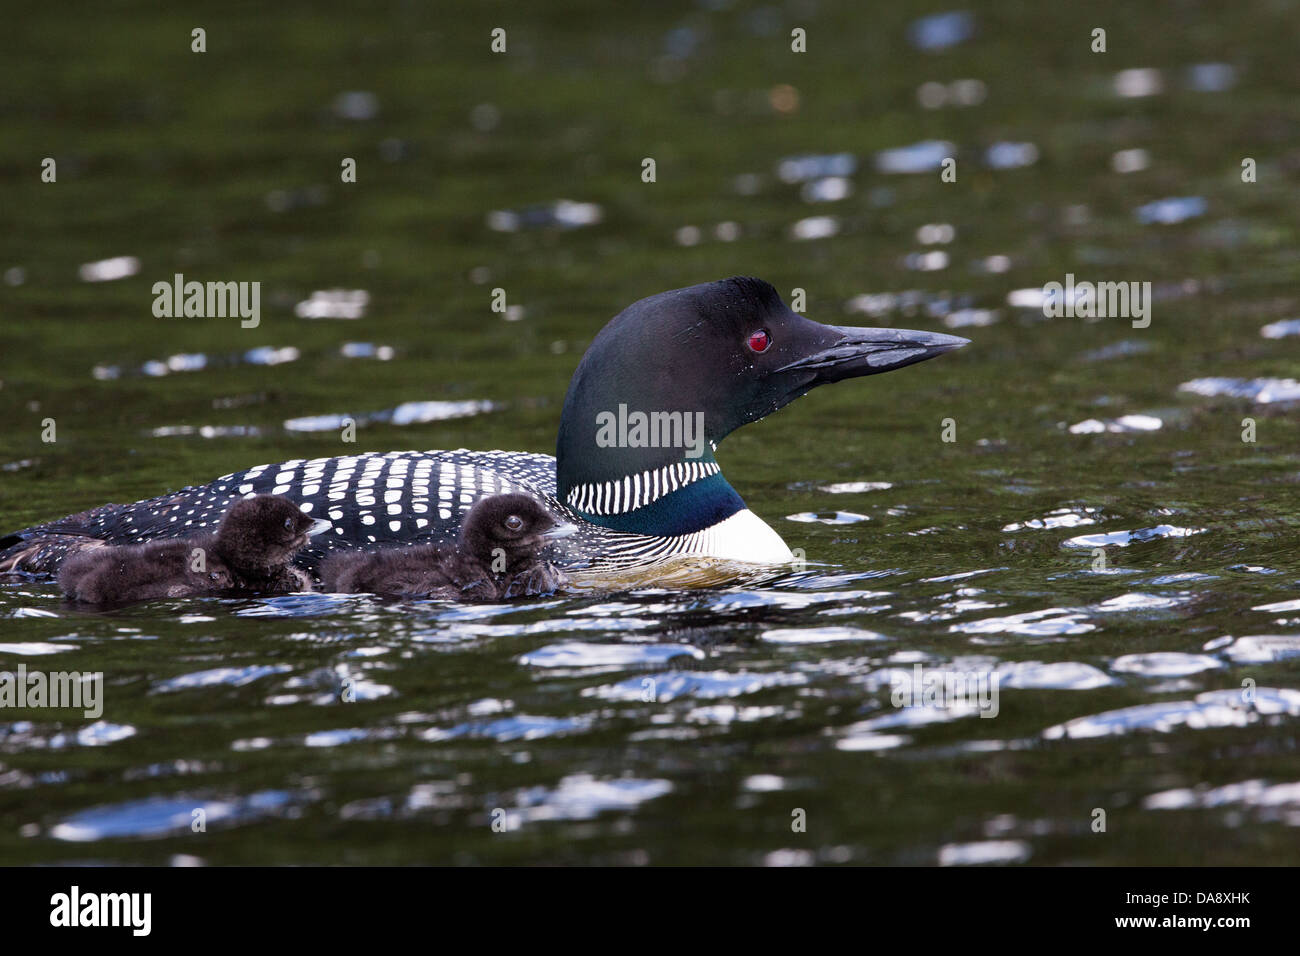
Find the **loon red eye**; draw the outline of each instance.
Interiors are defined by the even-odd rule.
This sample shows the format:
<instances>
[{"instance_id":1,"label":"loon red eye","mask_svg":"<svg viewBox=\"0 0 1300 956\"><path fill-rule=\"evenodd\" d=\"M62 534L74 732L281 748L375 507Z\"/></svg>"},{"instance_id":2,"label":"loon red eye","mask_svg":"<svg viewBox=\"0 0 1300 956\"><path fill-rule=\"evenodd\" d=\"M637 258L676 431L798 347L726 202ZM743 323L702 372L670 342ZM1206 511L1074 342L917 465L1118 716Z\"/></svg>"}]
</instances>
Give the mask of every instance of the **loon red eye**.
<instances>
[{"instance_id":1,"label":"loon red eye","mask_svg":"<svg viewBox=\"0 0 1300 956\"><path fill-rule=\"evenodd\" d=\"M770 337L767 331L761 329L754 332L749 336L748 343L751 350L757 353L761 353L766 351L770 345Z\"/></svg>"}]
</instances>

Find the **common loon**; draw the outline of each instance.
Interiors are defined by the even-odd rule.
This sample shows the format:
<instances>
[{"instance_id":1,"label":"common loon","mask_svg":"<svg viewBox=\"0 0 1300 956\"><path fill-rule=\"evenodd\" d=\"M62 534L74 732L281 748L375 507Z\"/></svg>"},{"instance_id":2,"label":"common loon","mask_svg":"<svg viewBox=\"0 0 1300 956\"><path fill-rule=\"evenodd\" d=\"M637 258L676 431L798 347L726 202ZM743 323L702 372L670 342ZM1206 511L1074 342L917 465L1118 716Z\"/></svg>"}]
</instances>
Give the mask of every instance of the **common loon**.
<instances>
[{"instance_id":1,"label":"common loon","mask_svg":"<svg viewBox=\"0 0 1300 956\"><path fill-rule=\"evenodd\" d=\"M236 501L222 519L217 532L130 545L89 544L63 563L58 580L67 596L83 603L110 604L215 593L235 589L280 593L312 589L310 576L290 563L295 553L307 543L311 535L327 530L328 522L314 520L303 513L294 502L282 496L259 495Z\"/></svg>"},{"instance_id":2,"label":"common loon","mask_svg":"<svg viewBox=\"0 0 1300 956\"><path fill-rule=\"evenodd\" d=\"M541 553L542 546L577 531L573 524L559 520L530 494L493 495L477 501L463 520L456 544L392 546L368 552L338 551L326 557L319 572L324 590L347 593L363 592L391 596L435 598L463 601L495 601L551 593L568 581Z\"/></svg>"},{"instance_id":3,"label":"common loon","mask_svg":"<svg viewBox=\"0 0 1300 956\"><path fill-rule=\"evenodd\" d=\"M718 443L736 428L761 419L821 384L898 369L969 344L964 338L921 330L825 326L790 311L772 285L756 278L737 277L656 294L628 306L597 334L572 376L563 407L554 457L534 453L471 450L372 453L265 464L135 504L110 504L0 538L0 571L54 572L65 554L87 536L116 544L182 536L214 526L233 499L259 494L284 495L298 502L304 513L331 521L332 529L299 553L296 563L313 571L329 549L454 540L463 516L480 497L506 493L531 493L580 530L554 546L556 561L565 568L613 569L685 555L769 565L789 562L794 556L779 535L749 509L721 472L715 453Z\"/></svg>"}]
</instances>

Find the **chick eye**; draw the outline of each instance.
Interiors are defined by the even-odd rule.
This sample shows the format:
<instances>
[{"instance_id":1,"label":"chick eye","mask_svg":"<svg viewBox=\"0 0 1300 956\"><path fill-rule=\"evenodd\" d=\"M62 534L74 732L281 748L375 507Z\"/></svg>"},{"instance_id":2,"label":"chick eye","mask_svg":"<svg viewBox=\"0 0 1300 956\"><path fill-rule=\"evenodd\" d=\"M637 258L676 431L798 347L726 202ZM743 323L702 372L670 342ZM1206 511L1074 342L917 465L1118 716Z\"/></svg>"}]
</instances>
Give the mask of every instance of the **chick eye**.
<instances>
[{"instance_id":1,"label":"chick eye","mask_svg":"<svg viewBox=\"0 0 1300 956\"><path fill-rule=\"evenodd\" d=\"M504 524L507 529L513 532L517 532L522 528L524 523L522 518L516 515L510 515L505 519Z\"/></svg>"},{"instance_id":2,"label":"chick eye","mask_svg":"<svg viewBox=\"0 0 1300 956\"><path fill-rule=\"evenodd\" d=\"M754 332L749 336L748 343L751 350L757 353L765 352L769 348L771 341L770 334L765 330L761 329Z\"/></svg>"},{"instance_id":3,"label":"chick eye","mask_svg":"<svg viewBox=\"0 0 1300 956\"><path fill-rule=\"evenodd\" d=\"M284 522L284 527L288 530L293 530L294 519L291 517L287 517Z\"/></svg>"}]
</instances>

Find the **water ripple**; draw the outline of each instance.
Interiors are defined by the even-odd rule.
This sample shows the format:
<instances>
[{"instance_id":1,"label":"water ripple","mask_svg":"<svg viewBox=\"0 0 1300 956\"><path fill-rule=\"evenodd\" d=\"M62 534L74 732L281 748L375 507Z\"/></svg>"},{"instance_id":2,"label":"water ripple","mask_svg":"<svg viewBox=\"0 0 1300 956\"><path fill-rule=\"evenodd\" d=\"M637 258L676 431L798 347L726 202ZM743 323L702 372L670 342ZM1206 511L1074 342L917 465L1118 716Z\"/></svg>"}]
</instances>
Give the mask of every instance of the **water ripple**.
<instances>
[{"instance_id":1,"label":"water ripple","mask_svg":"<svg viewBox=\"0 0 1300 956\"><path fill-rule=\"evenodd\" d=\"M1135 209L1135 215L1139 222L1146 224L1177 224L1193 218L1204 216L1208 210L1208 203L1203 197L1193 196L1189 197L1172 197L1154 201Z\"/></svg>"},{"instance_id":2,"label":"water ripple","mask_svg":"<svg viewBox=\"0 0 1300 956\"><path fill-rule=\"evenodd\" d=\"M1014 634L1032 636L1076 635L1095 630L1096 626L1088 621L1086 612L1078 609L1064 608L1049 608L1041 610L1001 617L994 617L951 625L949 631L978 635L993 634Z\"/></svg>"},{"instance_id":3,"label":"water ripple","mask_svg":"<svg viewBox=\"0 0 1300 956\"><path fill-rule=\"evenodd\" d=\"M892 174L919 174L938 170L945 159L955 157L957 150L952 142L931 140L919 142L908 146L882 150L876 153L874 160L876 170L881 173Z\"/></svg>"},{"instance_id":4,"label":"water ripple","mask_svg":"<svg viewBox=\"0 0 1300 956\"><path fill-rule=\"evenodd\" d=\"M73 842L88 842L118 838L156 838L190 833L196 810L203 810L206 824L238 825L280 813L291 801L291 795L285 791L267 790L236 798L209 800L201 798L159 797L91 808L68 817L50 829L49 835L58 840Z\"/></svg>"},{"instance_id":5,"label":"water ripple","mask_svg":"<svg viewBox=\"0 0 1300 956\"><path fill-rule=\"evenodd\" d=\"M1031 857L1031 848L1025 841L990 840L963 844L947 844L940 848L938 855L939 866L984 865L1004 863L1023 863Z\"/></svg>"},{"instance_id":6,"label":"water ripple","mask_svg":"<svg viewBox=\"0 0 1300 956\"><path fill-rule=\"evenodd\" d=\"M566 820L589 820L604 812L635 809L642 803L655 799L672 791L672 783L663 779L620 778L601 780L590 774L582 773L563 777L556 788L536 787L525 790L518 795L517 807L505 814L506 829L511 830L526 822Z\"/></svg>"},{"instance_id":7,"label":"water ripple","mask_svg":"<svg viewBox=\"0 0 1300 956\"><path fill-rule=\"evenodd\" d=\"M775 672L749 673L675 671L649 674L628 679L620 683L585 689L582 696L591 696L606 700L625 701L664 702L683 697L707 699L735 697L758 692L773 687L801 685L808 682L803 674Z\"/></svg>"},{"instance_id":8,"label":"water ripple","mask_svg":"<svg viewBox=\"0 0 1300 956\"><path fill-rule=\"evenodd\" d=\"M1258 664L1292 659L1300 657L1300 635L1259 635L1238 638L1225 648L1223 652L1234 664Z\"/></svg>"},{"instance_id":9,"label":"water ripple","mask_svg":"<svg viewBox=\"0 0 1300 956\"><path fill-rule=\"evenodd\" d=\"M762 633L760 639L767 642L779 644L818 644L851 641L875 641L890 640L885 635L854 627L840 627L828 626L821 627L773 629Z\"/></svg>"},{"instance_id":10,"label":"water ripple","mask_svg":"<svg viewBox=\"0 0 1300 956\"><path fill-rule=\"evenodd\" d=\"M0 643L0 653L13 654L23 656L41 656L76 650L78 645L68 644L55 644L46 642L32 641L19 643Z\"/></svg>"},{"instance_id":11,"label":"water ripple","mask_svg":"<svg viewBox=\"0 0 1300 956\"><path fill-rule=\"evenodd\" d=\"M1148 432L1162 429L1164 422L1158 417L1140 414L1129 414L1113 420L1105 420L1089 419L1069 426L1068 431L1072 434L1117 433Z\"/></svg>"},{"instance_id":12,"label":"water ripple","mask_svg":"<svg viewBox=\"0 0 1300 956\"><path fill-rule=\"evenodd\" d=\"M854 482L841 482L828 485L820 486L821 491L832 494L854 494L880 490L887 490L893 487L892 483L886 482L852 481Z\"/></svg>"},{"instance_id":13,"label":"water ripple","mask_svg":"<svg viewBox=\"0 0 1300 956\"><path fill-rule=\"evenodd\" d=\"M1090 607L1091 611L1102 613L1127 613L1136 611L1165 609L1177 606L1190 599L1186 596L1163 595L1132 592L1111 598Z\"/></svg>"},{"instance_id":14,"label":"water ripple","mask_svg":"<svg viewBox=\"0 0 1300 956\"><path fill-rule=\"evenodd\" d=\"M994 672L1000 677L1000 686L1004 688L1070 690L1085 690L1114 685L1116 681L1094 666L1081 662L1061 661L1057 662L1017 662L998 665Z\"/></svg>"},{"instance_id":15,"label":"water ripple","mask_svg":"<svg viewBox=\"0 0 1300 956\"><path fill-rule=\"evenodd\" d=\"M1218 659L1207 655L1176 652L1152 652L1124 655L1115 659L1111 666L1114 671L1148 677L1178 677L1201 673L1210 670L1222 669L1225 665Z\"/></svg>"},{"instance_id":16,"label":"water ripple","mask_svg":"<svg viewBox=\"0 0 1300 956\"><path fill-rule=\"evenodd\" d=\"M1294 336L1300 336L1300 319L1292 318L1268 324L1260 329L1260 335L1265 338L1272 339L1277 339Z\"/></svg>"},{"instance_id":17,"label":"water ripple","mask_svg":"<svg viewBox=\"0 0 1300 956\"><path fill-rule=\"evenodd\" d=\"M405 403L391 409L365 413L325 414L284 420L283 427L289 432L308 432L339 431L351 422L359 427L370 424L408 425L450 420L483 414L501 408L499 404L486 400L437 401L431 400Z\"/></svg>"},{"instance_id":18,"label":"water ripple","mask_svg":"<svg viewBox=\"0 0 1300 956\"><path fill-rule=\"evenodd\" d=\"M1070 547L1089 548L1113 546L1126 547L1135 543L1143 543L1164 538L1181 538L1203 533L1208 529L1202 528L1187 528L1163 524L1154 527L1129 531L1120 531L1102 534L1084 535L1068 539L1062 543Z\"/></svg>"},{"instance_id":19,"label":"water ripple","mask_svg":"<svg viewBox=\"0 0 1300 956\"><path fill-rule=\"evenodd\" d=\"M1092 525L1096 523L1099 509L1088 507L1074 508L1061 508L1049 512L1041 518L1029 519L1023 522L1015 522L1001 527L1002 532L1014 532L1022 530L1044 530Z\"/></svg>"},{"instance_id":20,"label":"water ripple","mask_svg":"<svg viewBox=\"0 0 1300 956\"><path fill-rule=\"evenodd\" d=\"M675 657L686 656L696 659L704 659L704 652L688 645L676 644L600 644L577 642L561 642L521 655L519 663L532 667L573 669L590 668L635 668L656 665Z\"/></svg>"},{"instance_id":21,"label":"water ripple","mask_svg":"<svg viewBox=\"0 0 1300 956\"><path fill-rule=\"evenodd\" d=\"M11 753L45 749L58 750L74 746L97 747L115 743L135 736L138 732L134 726L99 720L70 733L60 730L46 731L31 721L24 720L0 725L0 750Z\"/></svg>"},{"instance_id":22,"label":"water ripple","mask_svg":"<svg viewBox=\"0 0 1300 956\"><path fill-rule=\"evenodd\" d=\"M1273 784L1261 779L1253 779L1217 787L1178 788L1154 793L1143 799L1142 806L1146 809L1161 810L1209 809L1237 806L1255 810L1260 820L1282 822L1290 826L1300 826L1300 782Z\"/></svg>"},{"instance_id":23,"label":"water ripple","mask_svg":"<svg viewBox=\"0 0 1300 956\"><path fill-rule=\"evenodd\" d=\"M420 734L421 738L430 741L440 741L468 737L487 738L502 742L517 740L536 740L586 730L591 724L591 717L556 718L545 716L533 716L520 714L491 721L463 723L447 729L432 728Z\"/></svg>"},{"instance_id":24,"label":"water ripple","mask_svg":"<svg viewBox=\"0 0 1300 956\"><path fill-rule=\"evenodd\" d=\"M1046 739L1087 738L1131 733L1135 731L1169 732L1180 727L1199 729L1246 726L1265 716L1300 716L1300 691L1282 688L1257 688L1250 701L1244 700L1245 691L1233 690L1204 692L1192 700L1161 702L1135 706L1074 719L1044 730L1043 735Z\"/></svg>"},{"instance_id":25,"label":"water ripple","mask_svg":"<svg viewBox=\"0 0 1300 956\"><path fill-rule=\"evenodd\" d=\"M242 668L227 667L211 669L185 674L159 682L153 688L154 692L163 693L213 686L243 686L267 676L290 671L289 665L250 665Z\"/></svg>"},{"instance_id":26,"label":"water ripple","mask_svg":"<svg viewBox=\"0 0 1300 956\"><path fill-rule=\"evenodd\" d=\"M1282 613L1300 610L1300 599L1293 599L1285 601L1253 606L1252 610L1274 613Z\"/></svg>"},{"instance_id":27,"label":"water ripple","mask_svg":"<svg viewBox=\"0 0 1300 956\"><path fill-rule=\"evenodd\" d=\"M1210 397L1227 397L1247 399L1259 404L1300 401L1300 381L1293 379L1263 378L1249 379L1214 377L1191 380L1180 385L1179 390Z\"/></svg>"},{"instance_id":28,"label":"water ripple","mask_svg":"<svg viewBox=\"0 0 1300 956\"><path fill-rule=\"evenodd\" d=\"M907 32L908 39L917 49L929 52L941 51L965 42L974 36L976 28L975 15L968 11L958 10L928 15L913 21L908 25Z\"/></svg>"}]
</instances>

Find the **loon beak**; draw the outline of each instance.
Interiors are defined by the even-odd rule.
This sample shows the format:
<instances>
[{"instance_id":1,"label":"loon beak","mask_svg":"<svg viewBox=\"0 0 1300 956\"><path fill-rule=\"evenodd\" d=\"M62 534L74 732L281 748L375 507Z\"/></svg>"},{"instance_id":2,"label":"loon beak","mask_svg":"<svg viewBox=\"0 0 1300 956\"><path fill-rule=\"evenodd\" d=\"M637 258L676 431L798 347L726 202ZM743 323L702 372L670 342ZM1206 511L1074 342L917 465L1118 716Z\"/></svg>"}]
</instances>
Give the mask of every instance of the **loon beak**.
<instances>
[{"instance_id":1,"label":"loon beak","mask_svg":"<svg viewBox=\"0 0 1300 956\"><path fill-rule=\"evenodd\" d=\"M557 525L541 535L542 538L549 540L556 540L565 538L575 533L578 529L576 525L571 523L562 523Z\"/></svg>"},{"instance_id":2,"label":"loon beak","mask_svg":"<svg viewBox=\"0 0 1300 956\"><path fill-rule=\"evenodd\" d=\"M815 373L815 384L831 383L845 379L890 371L926 360L969 344L968 339L947 334L904 329L825 326L827 331L838 335L839 339L828 346L801 357L776 370L780 372L806 370Z\"/></svg>"},{"instance_id":3,"label":"loon beak","mask_svg":"<svg viewBox=\"0 0 1300 956\"><path fill-rule=\"evenodd\" d=\"M312 524L308 529L306 533L308 537L312 537L332 528L331 522L321 519L314 519Z\"/></svg>"}]
</instances>

